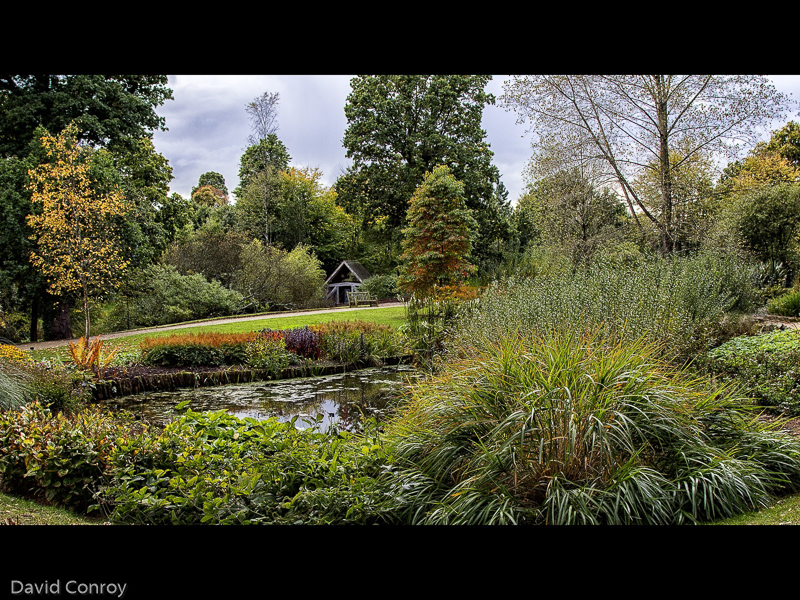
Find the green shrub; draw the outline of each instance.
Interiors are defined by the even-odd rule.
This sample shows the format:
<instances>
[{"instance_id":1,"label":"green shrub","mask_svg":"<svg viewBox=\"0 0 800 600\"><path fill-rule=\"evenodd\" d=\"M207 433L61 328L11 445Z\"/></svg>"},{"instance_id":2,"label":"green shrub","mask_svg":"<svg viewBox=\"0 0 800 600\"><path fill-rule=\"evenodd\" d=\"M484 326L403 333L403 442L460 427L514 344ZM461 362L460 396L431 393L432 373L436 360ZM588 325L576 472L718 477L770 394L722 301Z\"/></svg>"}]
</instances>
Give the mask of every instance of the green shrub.
<instances>
[{"instance_id":1,"label":"green shrub","mask_svg":"<svg viewBox=\"0 0 800 600\"><path fill-rule=\"evenodd\" d=\"M6 338L16 343L28 341L30 336L30 316L26 313L11 311L3 311L0 307L0 338Z\"/></svg>"},{"instance_id":2,"label":"green shrub","mask_svg":"<svg viewBox=\"0 0 800 600\"><path fill-rule=\"evenodd\" d=\"M324 296L325 273L320 262L310 248L300 244L290 252L273 245L267 247L259 240L254 240L242 249L240 268L236 272L233 279L233 288L240 291L254 308L267 310L275 306L295 305L301 307L312 307L322 303Z\"/></svg>"},{"instance_id":3,"label":"green shrub","mask_svg":"<svg viewBox=\"0 0 800 600\"><path fill-rule=\"evenodd\" d=\"M398 279L397 275L389 274L391 275L373 275L365 280L359 287L359 291L367 292L372 296L378 299L389 299L397 297L400 292L398 285Z\"/></svg>"},{"instance_id":4,"label":"green shrub","mask_svg":"<svg viewBox=\"0 0 800 600\"><path fill-rule=\"evenodd\" d=\"M792 317L800 317L800 286L798 288L776 297L769 302L767 308L768 313L778 315Z\"/></svg>"},{"instance_id":5,"label":"green shrub","mask_svg":"<svg viewBox=\"0 0 800 600\"><path fill-rule=\"evenodd\" d=\"M265 369L278 373L289 366L291 362L291 354L287 351L285 342L282 338L265 336L249 343L246 349L247 353L247 364L254 368Z\"/></svg>"},{"instance_id":6,"label":"green shrub","mask_svg":"<svg viewBox=\"0 0 800 600\"><path fill-rule=\"evenodd\" d=\"M84 407L68 414L63 412L56 414L35 401L18 410L0 412L0 473L4 489L17 493L45 498L49 501L80 510L86 510L95 500L95 496L102 485L111 454L126 427L134 427L132 419L123 415L113 415L96 406Z\"/></svg>"},{"instance_id":7,"label":"green shrub","mask_svg":"<svg viewBox=\"0 0 800 600\"><path fill-rule=\"evenodd\" d=\"M499 339L515 332L544 331L559 323L581 324L590 321L632 340L644 337L661 344L671 353L675 351L685 360L724 341L724 317L730 312L751 309L754 294L748 269L730 257L709 254L686 258L654 259L637 263L600 262L586 269L573 272L556 271L531 278L513 279L490 285L478 300L467 305L448 342L451 347L472 346L482 338Z\"/></svg>"},{"instance_id":8,"label":"green shrub","mask_svg":"<svg viewBox=\"0 0 800 600\"><path fill-rule=\"evenodd\" d=\"M749 510L763 504L771 494L797 488L800 483L800 441L759 423L732 395L691 378L656 357L656 347L641 340L628 342L596 332L582 333L573 328L556 328L538 333L483 341L464 359L447 361L439 375L414 386L412 396L397 420L387 426L385 442L391 449L392 469L385 479L390 512L402 523L429 524L673 524L707 521Z\"/></svg>"},{"instance_id":9,"label":"green shrub","mask_svg":"<svg viewBox=\"0 0 800 600\"><path fill-rule=\"evenodd\" d=\"M220 366L225 365L225 354L222 348L195 344L197 345L165 345L153 347L142 353L142 362L149 365L166 367L183 366Z\"/></svg>"},{"instance_id":10,"label":"green shrub","mask_svg":"<svg viewBox=\"0 0 800 600\"><path fill-rule=\"evenodd\" d=\"M112 330L119 330L160 325L218 316L225 316L238 314L244 309L245 301L239 292L227 289L217 281L209 281L202 274L182 275L173 267L160 265L151 265L144 270L130 277L124 292L117 297L116 304L108 317L107 326Z\"/></svg>"},{"instance_id":11,"label":"green shrub","mask_svg":"<svg viewBox=\"0 0 800 600\"><path fill-rule=\"evenodd\" d=\"M742 386L742 393L751 398L761 406L771 407L794 416L800 415L800 330L777 331L755 336L742 336L735 338L708 352L697 360L697 366L706 370L724 381L730 381Z\"/></svg>"},{"instance_id":12,"label":"green shrub","mask_svg":"<svg viewBox=\"0 0 800 600\"><path fill-rule=\"evenodd\" d=\"M114 507L112 517L115 522L131 524L301 524L366 523L378 521L382 499L374 479L382 454L379 446L368 438L354 437L346 433L326 434L313 429L298 429L293 422L281 423L276 420L238 419L224 412L200 413L190 412L169 424L157 438L139 438L113 455L113 478L104 491L105 497Z\"/></svg>"}]
</instances>

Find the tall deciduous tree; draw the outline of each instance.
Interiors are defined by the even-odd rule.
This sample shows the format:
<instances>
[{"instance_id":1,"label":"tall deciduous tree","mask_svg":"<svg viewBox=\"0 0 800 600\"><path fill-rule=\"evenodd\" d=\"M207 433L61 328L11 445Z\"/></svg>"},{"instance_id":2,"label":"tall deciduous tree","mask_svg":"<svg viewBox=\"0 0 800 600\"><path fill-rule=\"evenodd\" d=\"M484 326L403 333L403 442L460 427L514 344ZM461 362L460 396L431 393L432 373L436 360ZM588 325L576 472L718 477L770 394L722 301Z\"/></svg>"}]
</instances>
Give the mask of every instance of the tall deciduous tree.
<instances>
[{"instance_id":1,"label":"tall deciduous tree","mask_svg":"<svg viewBox=\"0 0 800 600\"><path fill-rule=\"evenodd\" d=\"M130 211L121 225L122 229L121 235L127 252L126 257L130 262L132 268L144 267L154 261L166 248L175 234L174 230L165 228L161 211L170 204L169 185L172 178L172 169L167 159L156 151L151 139L142 136L127 152L117 152L112 155L113 163L110 167L109 179L118 179L120 188L130 206Z\"/></svg>"},{"instance_id":2,"label":"tall deciduous tree","mask_svg":"<svg viewBox=\"0 0 800 600\"><path fill-rule=\"evenodd\" d=\"M562 172L541 180L530 186L528 192L518 200L519 212L530 216L544 244L558 249L568 255L574 264L588 262L599 249L613 242L619 241L625 213L625 206L610 189L596 190L584 173L575 169L567 172Z\"/></svg>"},{"instance_id":3,"label":"tall deciduous tree","mask_svg":"<svg viewBox=\"0 0 800 600\"><path fill-rule=\"evenodd\" d=\"M789 121L785 126L773 132L769 141L765 143L759 144L758 148L763 145L765 150L777 152L781 156L785 158L795 166L800 168L800 124L794 121Z\"/></svg>"},{"instance_id":4,"label":"tall deciduous tree","mask_svg":"<svg viewBox=\"0 0 800 600\"><path fill-rule=\"evenodd\" d=\"M389 231L404 226L410 196L422 182L424 175L438 165L448 165L456 178L463 183L467 206L477 212L498 199L495 188L499 182L499 171L491 163L493 155L481 124L484 107L494 103L495 98L484 90L491 77L480 75L379 75L353 77L345 111L348 124L343 140L347 157L353 159L353 171L362 174L372 219L386 217Z\"/></svg>"},{"instance_id":5,"label":"tall deciduous tree","mask_svg":"<svg viewBox=\"0 0 800 600\"><path fill-rule=\"evenodd\" d=\"M423 181L411 198L408 210L408 226L404 231L402 264L399 282L402 288L422 298L434 295L438 287L463 284L465 278L476 269L468 260L476 223L466 205L464 185L457 180L445 164L435 168L424 176Z\"/></svg>"},{"instance_id":6,"label":"tall deciduous tree","mask_svg":"<svg viewBox=\"0 0 800 600\"><path fill-rule=\"evenodd\" d=\"M291 158L285 146L276 134L272 133L246 149L240 160L239 177L239 186L233 191L236 198L236 209L242 228L249 236L262 238L267 243L267 235L271 228L274 215L270 215L269 209L282 195L282 179L280 174L288 170Z\"/></svg>"},{"instance_id":7,"label":"tall deciduous tree","mask_svg":"<svg viewBox=\"0 0 800 600\"><path fill-rule=\"evenodd\" d=\"M270 184L274 181L274 177L270 177L271 173L270 150L275 148L270 142L278 128L277 117L278 93L265 92L247 105L246 109L251 121L251 134L248 140L258 157L254 164L263 175L253 179L253 183L261 186L261 193L264 215L264 238L267 246L271 244L270 221L270 205L274 190Z\"/></svg>"},{"instance_id":8,"label":"tall deciduous tree","mask_svg":"<svg viewBox=\"0 0 800 600\"><path fill-rule=\"evenodd\" d=\"M224 206L228 204L228 196L222 190L211 185L204 185L194 189L191 197L193 202L199 205L212 207L213 206Z\"/></svg>"},{"instance_id":9,"label":"tall deciduous tree","mask_svg":"<svg viewBox=\"0 0 800 600\"><path fill-rule=\"evenodd\" d=\"M28 303L36 303L38 308L38 290L44 287L44 280L40 273L30 265L29 257L35 242L29 238L32 232L26 221L26 216L31 213L30 193L25 189L28 181L27 172L33 161L16 158L0 159L0 310L6 312L18 311ZM37 323L35 322L30 325L29 338L34 342L38 337ZM33 312L38 315L38 310Z\"/></svg>"},{"instance_id":10,"label":"tall deciduous tree","mask_svg":"<svg viewBox=\"0 0 800 600\"><path fill-rule=\"evenodd\" d=\"M673 250L677 252L696 249L702 244L717 215L718 203L718 196L714 188L714 177L716 168L711 157L705 152L696 152L688 159L684 158L684 153L679 146L670 151L671 179L671 200L672 225L671 230ZM635 181L641 200L653 215L661 216L663 212L662 204L664 197L661 191L660 168L644 169ZM647 226L649 220L644 227L645 239L649 239L652 246L658 246L661 232L655 227Z\"/></svg>"},{"instance_id":11,"label":"tall deciduous tree","mask_svg":"<svg viewBox=\"0 0 800 600\"><path fill-rule=\"evenodd\" d=\"M119 284L127 265L116 239L116 220L127 212L128 208L120 190L107 191L100 189L90 176L91 162L95 151L77 141L78 129L70 126L57 136L43 135L42 144L52 162L41 164L29 172L32 192L32 202L42 204L42 214L28 216L28 222L33 230L38 246L31 254L31 262L47 277L50 292L56 295L79 290L83 299L84 321L84 335L88 339L90 332L89 298L108 292Z\"/></svg>"},{"instance_id":12,"label":"tall deciduous tree","mask_svg":"<svg viewBox=\"0 0 800 600\"><path fill-rule=\"evenodd\" d=\"M115 158L127 155L138 157L130 161L131 170L119 163L125 194L140 185L139 180L143 139L150 140L155 129L165 129L165 119L156 113L156 108L173 96L166 75L108 75L86 74L65 75L43 74L0 74L0 159L30 162L26 168L43 161L37 128L42 127L52 132L63 131L71 121L77 125L80 139L95 147L104 147L113 151ZM41 276L29 277L27 258L20 264L18 255L3 257L4 271L17 271L20 275L12 283L20 287L20 296L30 309L31 340L38 339L37 322L44 315L45 340L60 336L52 325L55 321L68 323L68 305L60 299L49 298ZM4 227L19 230L27 229L26 217L37 212L39 204L31 204L30 193L22 184L8 199L14 201L1 216L15 218L15 223L3 219ZM147 243L131 243L135 255L133 261L146 260L148 253L141 249L160 244L149 239L151 235L159 237L159 227L150 227L147 206L139 210L139 195L135 215L125 225L132 240L138 226ZM49 319L55 302L62 318ZM148 173L148 197L153 189L153 179Z\"/></svg>"},{"instance_id":13,"label":"tall deciduous tree","mask_svg":"<svg viewBox=\"0 0 800 600\"><path fill-rule=\"evenodd\" d=\"M206 172L200 175L198 185L192 188L192 196L198 188L205 186L210 186L218 190L227 197L228 193L228 189L223 175L217 172L210 171L212 172Z\"/></svg>"},{"instance_id":14,"label":"tall deciduous tree","mask_svg":"<svg viewBox=\"0 0 800 600\"><path fill-rule=\"evenodd\" d=\"M675 244L674 171L700 152L737 154L742 147L751 147L757 140L756 128L784 115L789 101L763 76L684 75L538 75L512 78L504 87L503 103L518 113L520 122L529 121L536 135L532 168L537 175L542 176L583 164L594 163L603 167L605 177L617 184L635 218L649 219L659 232L660 250L665 253L672 252ZM661 198L659 214L652 211L642 197L635 178L650 169L658 179ZM671 152L680 146L684 158L676 163L670 161Z\"/></svg>"},{"instance_id":15,"label":"tall deciduous tree","mask_svg":"<svg viewBox=\"0 0 800 600\"><path fill-rule=\"evenodd\" d=\"M0 75L0 156L24 156L38 126L42 126L49 131L61 131L73 122L77 128L80 138L95 147L102 146L116 152L131 148L143 137L150 137L153 130L165 128L165 120L154 111L173 95L166 75L112 75L90 74L56 75L43 74L29 75L10 75Z\"/></svg>"},{"instance_id":16,"label":"tall deciduous tree","mask_svg":"<svg viewBox=\"0 0 800 600\"><path fill-rule=\"evenodd\" d=\"M337 203L337 195L335 191L322 185L320 181L322 174L319 170L309 168L299 169L293 167L280 174L282 182L280 196L275 203L273 213L275 217L273 232L275 242L290 251L300 244L307 246L322 262L326 270L332 270L343 258L347 240L346 236L352 228L352 219Z\"/></svg>"},{"instance_id":17,"label":"tall deciduous tree","mask_svg":"<svg viewBox=\"0 0 800 600\"><path fill-rule=\"evenodd\" d=\"M720 226L729 229L724 233L725 239L729 244L737 244L750 252L758 259L764 262L768 273L776 282L783 278L784 285L790 285L798 271L798 259L800 259L800 183L777 182L772 185L761 185L743 189L729 200L723 211Z\"/></svg>"}]
</instances>

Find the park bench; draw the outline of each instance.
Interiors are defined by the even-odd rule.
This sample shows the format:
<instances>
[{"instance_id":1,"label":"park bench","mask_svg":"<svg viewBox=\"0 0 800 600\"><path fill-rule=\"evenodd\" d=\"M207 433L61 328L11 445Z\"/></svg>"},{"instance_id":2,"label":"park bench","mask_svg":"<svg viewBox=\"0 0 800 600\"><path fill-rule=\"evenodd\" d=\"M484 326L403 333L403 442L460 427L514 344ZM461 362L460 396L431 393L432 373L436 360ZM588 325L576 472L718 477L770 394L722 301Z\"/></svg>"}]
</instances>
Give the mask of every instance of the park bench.
<instances>
[{"instance_id":1,"label":"park bench","mask_svg":"<svg viewBox=\"0 0 800 600\"><path fill-rule=\"evenodd\" d=\"M368 304L371 306L378 306L378 300L370 295L368 292L356 292L352 291L347 293L348 297L349 307L356 307L360 304Z\"/></svg>"}]
</instances>

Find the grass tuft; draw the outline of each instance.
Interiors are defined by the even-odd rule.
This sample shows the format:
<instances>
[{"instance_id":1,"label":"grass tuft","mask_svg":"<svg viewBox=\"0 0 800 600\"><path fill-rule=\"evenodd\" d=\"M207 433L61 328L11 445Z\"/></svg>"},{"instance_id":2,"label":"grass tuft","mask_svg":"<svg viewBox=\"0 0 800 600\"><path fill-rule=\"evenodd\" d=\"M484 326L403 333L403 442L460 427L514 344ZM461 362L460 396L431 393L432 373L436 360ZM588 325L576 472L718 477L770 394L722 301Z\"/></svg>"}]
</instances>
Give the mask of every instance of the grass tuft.
<instances>
[{"instance_id":1,"label":"grass tuft","mask_svg":"<svg viewBox=\"0 0 800 600\"><path fill-rule=\"evenodd\" d=\"M386 429L397 466L389 482L401 522L433 524L675 524L727 517L765 504L773 491L795 489L800 478L800 444L759 424L726 389L713 389L659 358L659 345L640 339L632 342L602 334L600 329L553 328L547 331L486 341L461 359L444 365L441 373L414 386L411 399L401 416ZM767 462L755 450L768 448L775 456Z\"/></svg>"}]
</instances>

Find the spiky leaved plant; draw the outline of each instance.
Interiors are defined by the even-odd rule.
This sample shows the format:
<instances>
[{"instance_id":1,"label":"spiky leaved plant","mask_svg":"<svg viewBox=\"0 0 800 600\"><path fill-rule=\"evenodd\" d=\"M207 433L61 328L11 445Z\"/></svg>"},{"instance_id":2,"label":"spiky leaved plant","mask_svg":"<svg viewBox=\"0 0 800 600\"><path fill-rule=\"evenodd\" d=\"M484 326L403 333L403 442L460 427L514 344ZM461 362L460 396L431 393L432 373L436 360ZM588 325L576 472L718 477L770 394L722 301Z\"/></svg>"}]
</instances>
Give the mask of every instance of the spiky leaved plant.
<instances>
[{"instance_id":1,"label":"spiky leaved plant","mask_svg":"<svg viewBox=\"0 0 800 600\"><path fill-rule=\"evenodd\" d=\"M75 345L69 341L69 352L75 366L81 370L92 371L99 376L102 376L102 372L113 360L118 352L118 348L114 348L105 354L103 352L103 340L98 336L91 342L82 336Z\"/></svg>"},{"instance_id":2,"label":"spiky leaved plant","mask_svg":"<svg viewBox=\"0 0 800 600\"><path fill-rule=\"evenodd\" d=\"M395 514L401 522L431 524L675 524L726 517L761 505L777 489L796 486L800 478L800 444L760 424L726 389L714 389L664 362L653 344L601 335L599 329L557 328L494 340L445 365L441 374L415 385L408 405L386 431L393 452L395 465L386 479Z\"/></svg>"},{"instance_id":3,"label":"spiky leaved plant","mask_svg":"<svg viewBox=\"0 0 800 600\"><path fill-rule=\"evenodd\" d=\"M21 407L31 400L32 392L30 381L31 377L17 364L13 361L0 358L0 410L16 409Z\"/></svg>"}]
</instances>

